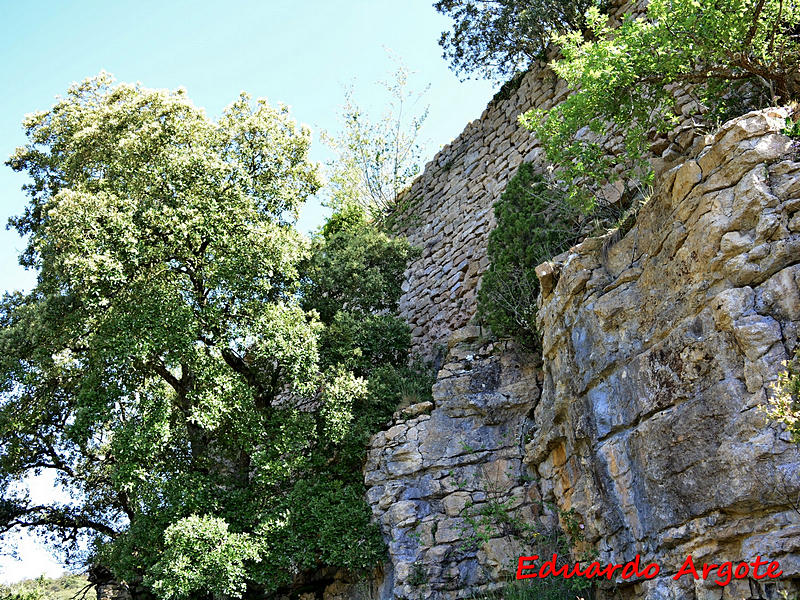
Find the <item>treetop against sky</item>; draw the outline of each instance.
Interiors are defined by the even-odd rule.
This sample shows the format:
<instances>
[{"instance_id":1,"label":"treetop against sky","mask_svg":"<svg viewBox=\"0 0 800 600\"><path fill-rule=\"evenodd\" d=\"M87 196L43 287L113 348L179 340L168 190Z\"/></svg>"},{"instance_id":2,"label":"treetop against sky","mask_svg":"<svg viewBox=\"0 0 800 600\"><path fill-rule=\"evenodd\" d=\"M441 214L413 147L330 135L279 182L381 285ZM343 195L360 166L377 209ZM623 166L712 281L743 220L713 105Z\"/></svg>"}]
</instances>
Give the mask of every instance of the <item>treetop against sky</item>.
<instances>
[{"instance_id":1,"label":"treetop against sky","mask_svg":"<svg viewBox=\"0 0 800 600\"><path fill-rule=\"evenodd\" d=\"M273 106L282 101L290 106L292 117L313 128L311 159L322 162L332 157L319 140L319 130L338 131L338 116L347 84L355 83L354 97L370 112L379 115L386 100L385 90L374 83L390 76L397 66L388 48L415 72L411 85L421 90L428 81L432 85L423 102L431 107L421 138L428 141L429 156L459 133L467 122L479 115L492 94L493 84L483 81L460 82L448 69L437 43L440 32L449 26L448 19L435 11L428 1L392 2L385 0L361 0L352 2L304 1L159 2L147 1L109 3L92 0L64 3L53 0L34 3L3 2L0 23L0 81L5 93L0 96L0 152L4 160L26 141L21 123L26 113L51 108L57 95L63 95L71 83L107 70L119 81L138 81L150 88L186 88L189 97L215 120L243 89L255 97L266 97ZM19 542L20 563L6 555L10 549L0 549L0 580L9 581L59 571L59 565L26 534ZM0 232L1 280L3 290L31 289L36 274L22 269L16 261L26 242L13 230ZM0 211L5 220L22 212L27 200L20 188L28 178L5 167L0 170ZM314 198L300 212L299 228L307 232L321 225L325 212ZM51 477L44 476L31 482L33 497L48 498L55 493Z\"/></svg>"},{"instance_id":2,"label":"treetop against sky","mask_svg":"<svg viewBox=\"0 0 800 600\"><path fill-rule=\"evenodd\" d=\"M443 60L437 40L451 20L441 15L425 0L398 3L385 0L345 2L303 1L163 2L154 1L109 3L87 0L68 4L48 0L33 4L3 2L3 18L0 22L0 81L6 93L0 96L0 153L5 158L26 140L20 123L26 113L49 108L71 83L107 70L119 81L140 82L148 88L186 88L189 97L214 118L244 90L255 98L266 97L271 104L287 103L294 118L309 125L315 134L311 157L321 162L331 157L320 140L320 130L338 131L338 117L346 86L355 83L354 97L363 108L378 115L387 101L385 90L375 82L387 79L396 68L397 56L414 72L410 85L420 90L429 82L432 86L421 102L430 104L430 113L420 137L428 141L429 155L458 135L468 121L477 117L491 97L494 84L484 81L459 82ZM16 271L16 255L22 244L14 232L3 232L0 238L3 260L3 287L8 290L30 285L32 278ZM6 218L18 213L25 203L20 188L26 177L0 168L0 213ZM314 229L322 220L313 200L301 215L300 229Z\"/></svg>"}]
</instances>

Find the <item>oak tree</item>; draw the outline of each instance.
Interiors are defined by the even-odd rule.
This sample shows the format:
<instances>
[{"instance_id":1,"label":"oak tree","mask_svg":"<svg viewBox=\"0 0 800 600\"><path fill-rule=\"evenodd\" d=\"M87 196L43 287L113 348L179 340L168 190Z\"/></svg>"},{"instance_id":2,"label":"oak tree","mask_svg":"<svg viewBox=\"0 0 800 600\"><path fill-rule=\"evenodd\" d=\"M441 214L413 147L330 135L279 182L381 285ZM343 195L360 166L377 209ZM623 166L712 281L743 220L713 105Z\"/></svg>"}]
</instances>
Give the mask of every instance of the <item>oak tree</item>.
<instances>
[{"instance_id":1,"label":"oak tree","mask_svg":"<svg viewBox=\"0 0 800 600\"><path fill-rule=\"evenodd\" d=\"M214 121L192 104L183 90L167 91L115 83L105 74L74 85L51 109L29 115L24 123L30 143L16 151L7 164L29 176L27 209L10 222L28 241L20 262L39 273L31 292L6 294L0 305L0 532L32 528L77 551L88 542L88 560L105 566L137 596L167 598L256 596L293 585L323 568L366 570L380 561L384 551L376 526L370 523L360 471L366 436L390 411L398 389L370 379L371 368L355 372L326 349L326 324L303 297L312 247L292 225L299 206L319 186L317 168L308 158L311 133L291 120L287 109L241 95ZM42 469L53 470L71 502L34 503L17 483ZM370 365L402 369L408 355L406 346L401 365L377 358ZM338 353L365 355L352 344ZM368 424L358 420L358 410L371 414ZM326 303L334 315L344 306ZM379 309L365 301L364 313Z\"/></svg>"}]
</instances>

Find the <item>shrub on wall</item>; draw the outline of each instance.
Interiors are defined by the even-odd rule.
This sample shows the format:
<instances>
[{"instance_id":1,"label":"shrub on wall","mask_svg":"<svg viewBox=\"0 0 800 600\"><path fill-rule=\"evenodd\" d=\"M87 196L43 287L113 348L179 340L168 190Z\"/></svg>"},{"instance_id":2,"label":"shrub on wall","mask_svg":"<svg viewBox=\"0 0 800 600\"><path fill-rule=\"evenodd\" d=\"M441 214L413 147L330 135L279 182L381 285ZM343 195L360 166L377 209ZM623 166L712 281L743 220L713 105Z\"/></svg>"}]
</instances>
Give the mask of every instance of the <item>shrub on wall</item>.
<instances>
[{"instance_id":1,"label":"shrub on wall","mask_svg":"<svg viewBox=\"0 0 800 600\"><path fill-rule=\"evenodd\" d=\"M410 246L405 239L392 237L371 221L365 208L354 203L348 203L339 208L314 238L311 255L302 268L304 279L303 292L303 305L306 310L316 310L324 323L331 324L337 312L341 310L366 314L396 311L405 269L409 261L418 255L419 251Z\"/></svg>"},{"instance_id":2,"label":"shrub on wall","mask_svg":"<svg viewBox=\"0 0 800 600\"><path fill-rule=\"evenodd\" d=\"M478 311L480 317L498 337L511 337L532 351L539 347L539 337L536 330L536 302L539 290L535 267L566 249L577 240L582 214L567 202L563 191L551 185L527 163L522 163L495 206L496 227L490 234L488 244L489 268L484 275L478 297Z\"/></svg>"},{"instance_id":3,"label":"shrub on wall","mask_svg":"<svg viewBox=\"0 0 800 600\"><path fill-rule=\"evenodd\" d=\"M366 113L355 101L352 90L348 90L341 114L341 131L337 136L323 132L322 139L337 156L327 164L329 184L323 192L326 196L325 204L340 209L351 203L357 204L368 212L372 219L379 223L402 207L402 193L421 172L424 164L425 144L419 137L429 109L419 104L429 85L418 92L409 87L410 70L400 63L394 75L380 84L386 91L385 111L379 119Z\"/></svg>"},{"instance_id":4,"label":"shrub on wall","mask_svg":"<svg viewBox=\"0 0 800 600\"><path fill-rule=\"evenodd\" d=\"M550 110L532 109L520 119L542 142L548 159L559 168L563 182L586 181L598 189L615 176L614 166L623 166L628 178L632 175L647 183L653 172L645 156L653 131L667 132L686 116L701 117L697 122L723 120L751 109L765 92L769 104L787 103L800 97L800 4L778 0L653 0L648 4L647 17L627 18L618 28L611 27L606 16L594 7L586 13L591 36L577 28L571 33L554 37L554 43L561 48L562 58L550 66L576 92ZM686 105L678 113L672 92L664 87L672 83L689 88L697 103ZM624 135L624 151L609 150L599 142L618 131Z\"/></svg>"}]
</instances>

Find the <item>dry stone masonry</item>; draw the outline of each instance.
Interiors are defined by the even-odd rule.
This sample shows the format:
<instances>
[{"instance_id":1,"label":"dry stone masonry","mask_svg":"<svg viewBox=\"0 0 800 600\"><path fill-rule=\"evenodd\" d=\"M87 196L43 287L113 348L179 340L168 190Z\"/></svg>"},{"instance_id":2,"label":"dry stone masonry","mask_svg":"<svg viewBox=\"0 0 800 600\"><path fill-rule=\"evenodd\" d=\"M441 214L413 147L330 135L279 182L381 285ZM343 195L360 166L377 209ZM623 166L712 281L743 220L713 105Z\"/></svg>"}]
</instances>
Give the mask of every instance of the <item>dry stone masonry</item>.
<instances>
[{"instance_id":1,"label":"dry stone masonry","mask_svg":"<svg viewBox=\"0 0 800 600\"><path fill-rule=\"evenodd\" d=\"M518 116L532 108L548 109L562 101L570 91L543 61L531 68L517 84L506 86L488 106L480 117L468 124L464 131L434 157L404 196L405 209L398 216L397 230L423 251L421 256L408 266L399 310L411 326L415 350L424 356L442 358L449 334L469 323L476 313L476 295L481 276L488 266L487 237L494 225L493 206L522 161L530 162L543 171L546 164L540 142L517 123ZM669 166L693 141L689 111L697 106L690 93L675 88L673 92L678 113L683 115L683 120L667 137L652 140L651 155L662 166ZM628 13L642 14L647 2L617 2L610 12L613 18L620 19ZM609 148L621 148L622 136L612 136L602 142ZM617 199L621 190L611 185L603 194L610 201Z\"/></svg>"},{"instance_id":2,"label":"dry stone masonry","mask_svg":"<svg viewBox=\"0 0 800 600\"><path fill-rule=\"evenodd\" d=\"M477 285L488 264L486 250L488 233L494 225L493 205L522 161L541 161L542 152L533 137L516 122L517 116L533 107L548 107L566 96L567 88L542 64L528 73L506 99L493 101L480 118L470 123L461 135L437 154L404 197L409 206L399 218L399 229L423 254L408 267L400 305L401 312L411 325L415 350L428 357L440 352L450 333L466 325L475 314Z\"/></svg>"}]
</instances>

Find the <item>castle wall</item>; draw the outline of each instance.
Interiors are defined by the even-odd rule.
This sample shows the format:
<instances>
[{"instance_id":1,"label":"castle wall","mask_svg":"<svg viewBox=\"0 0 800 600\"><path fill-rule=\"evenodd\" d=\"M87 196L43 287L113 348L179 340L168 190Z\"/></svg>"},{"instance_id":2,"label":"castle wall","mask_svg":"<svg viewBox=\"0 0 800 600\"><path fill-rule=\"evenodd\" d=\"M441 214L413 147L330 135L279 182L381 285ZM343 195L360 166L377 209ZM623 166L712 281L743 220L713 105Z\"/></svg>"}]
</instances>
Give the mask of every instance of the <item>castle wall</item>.
<instances>
[{"instance_id":1,"label":"castle wall","mask_svg":"<svg viewBox=\"0 0 800 600\"><path fill-rule=\"evenodd\" d=\"M397 230L423 251L422 255L408 266L399 311L411 326L415 350L426 357L440 354L450 333L469 323L476 313L476 295L481 276L488 267L487 248L488 235L494 226L493 204L500 196L521 162L533 162L540 170L545 168L542 146L531 133L518 124L517 116L533 108L547 109L562 101L570 91L542 60L527 72L518 87L492 100L479 118L469 123L461 134L437 153L404 196L407 206L398 217ZM610 12L615 19L633 11L642 12L646 2L617 2ZM679 110L693 100L684 93L676 98ZM605 140L607 147L618 147L622 139L618 135ZM656 154L660 155L667 144L655 143Z\"/></svg>"}]
</instances>

